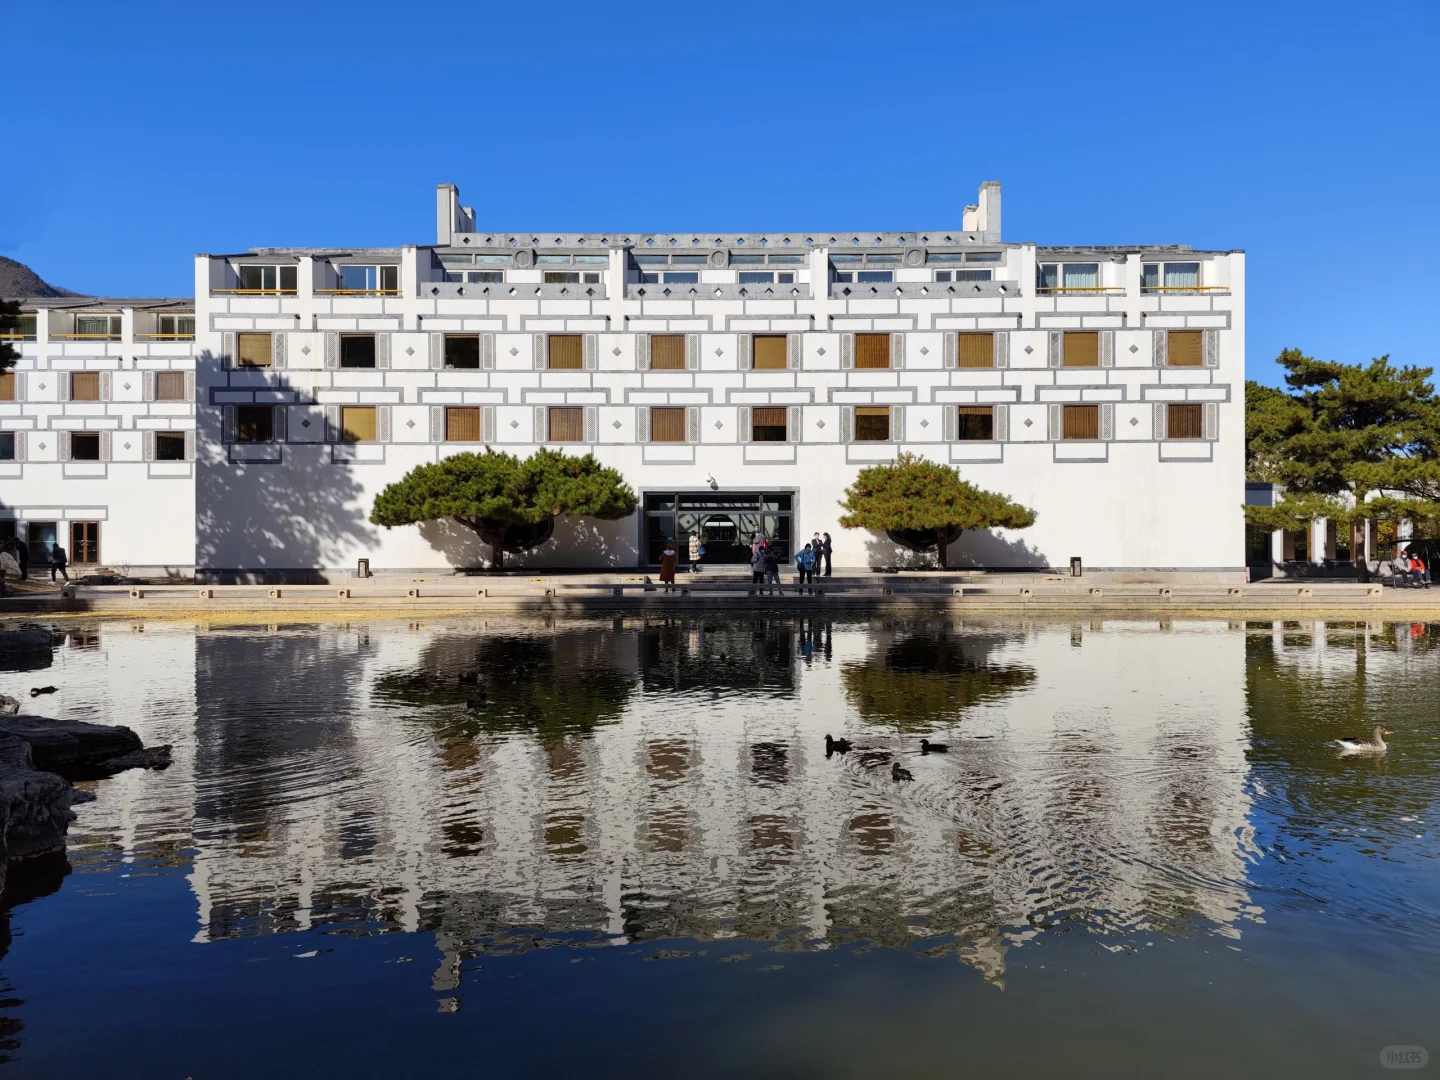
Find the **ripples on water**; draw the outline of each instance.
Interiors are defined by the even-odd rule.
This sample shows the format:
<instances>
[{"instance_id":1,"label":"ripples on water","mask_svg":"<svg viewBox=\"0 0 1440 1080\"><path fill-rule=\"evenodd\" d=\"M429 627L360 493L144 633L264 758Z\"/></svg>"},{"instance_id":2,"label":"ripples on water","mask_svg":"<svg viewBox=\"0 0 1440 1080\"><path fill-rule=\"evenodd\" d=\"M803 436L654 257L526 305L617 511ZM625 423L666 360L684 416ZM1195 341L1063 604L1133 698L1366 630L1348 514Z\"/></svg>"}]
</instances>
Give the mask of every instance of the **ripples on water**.
<instances>
[{"instance_id":1,"label":"ripples on water","mask_svg":"<svg viewBox=\"0 0 1440 1080\"><path fill-rule=\"evenodd\" d=\"M564 946L581 958L600 947L767 970L786 954L856 957L873 948L955 959L999 989L1035 949L1083 942L1091 955L1194 946L1234 949L1290 912L1307 918L1285 926L1298 950L1334 949L1336 939L1308 919L1333 920L1371 952L1425 966L1437 960L1435 837L1437 673L1426 626L1368 624L851 622L758 616L752 619L505 621L218 629L108 622L72 635L50 674L55 713L125 723L177 750L170 770L102 781L71 832L70 859L80 874L183 875L191 949L287 933L331 944L387 932L424 936L407 950L430 971L431 1009L459 1011L482 960ZM1385 759L1339 758L1325 741L1384 722L1396 732ZM852 738L856 751L826 758L825 733ZM920 756L919 736L950 744L949 754ZM912 783L891 780L893 761L914 773ZM484 691L487 709L465 706Z\"/></svg>"}]
</instances>

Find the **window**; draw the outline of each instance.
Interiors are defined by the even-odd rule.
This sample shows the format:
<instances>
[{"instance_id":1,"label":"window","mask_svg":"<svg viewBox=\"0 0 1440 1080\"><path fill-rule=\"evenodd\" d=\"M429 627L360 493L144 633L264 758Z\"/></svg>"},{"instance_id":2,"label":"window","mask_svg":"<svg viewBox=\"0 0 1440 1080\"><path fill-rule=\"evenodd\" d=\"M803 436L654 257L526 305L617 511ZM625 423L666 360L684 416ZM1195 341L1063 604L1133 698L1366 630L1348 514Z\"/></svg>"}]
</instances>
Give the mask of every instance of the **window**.
<instances>
[{"instance_id":1,"label":"window","mask_svg":"<svg viewBox=\"0 0 1440 1080\"><path fill-rule=\"evenodd\" d=\"M958 406L957 411L957 421L956 438L960 441L990 441L994 439L994 406Z\"/></svg>"},{"instance_id":2,"label":"window","mask_svg":"<svg viewBox=\"0 0 1440 1080\"><path fill-rule=\"evenodd\" d=\"M71 523L71 538L69 559L72 564L87 565L94 565L98 563L98 548L100 524L94 521L79 521Z\"/></svg>"},{"instance_id":3,"label":"window","mask_svg":"<svg viewBox=\"0 0 1440 1080\"><path fill-rule=\"evenodd\" d=\"M654 407L650 409L651 442L660 442L681 443L686 442L686 410L682 407Z\"/></svg>"},{"instance_id":4,"label":"window","mask_svg":"<svg viewBox=\"0 0 1440 1080\"><path fill-rule=\"evenodd\" d=\"M542 277L543 283L552 284L579 283L580 279L579 271L544 271Z\"/></svg>"},{"instance_id":5,"label":"window","mask_svg":"<svg viewBox=\"0 0 1440 1080\"><path fill-rule=\"evenodd\" d=\"M598 284L601 280L603 272L599 269L542 269L542 279L544 283L562 284L571 283L583 283ZM595 265L602 264L608 265L608 255L538 255L535 262L542 267ZM477 262L484 257L477 255Z\"/></svg>"},{"instance_id":6,"label":"window","mask_svg":"<svg viewBox=\"0 0 1440 1080\"><path fill-rule=\"evenodd\" d=\"M195 315L158 315L157 320L157 330L155 336L163 339L186 340L193 339L195 335Z\"/></svg>"},{"instance_id":7,"label":"window","mask_svg":"<svg viewBox=\"0 0 1440 1080\"><path fill-rule=\"evenodd\" d=\"M272 362L272 346L271 335L267 333L238 333L237 338L237 358L238 366L244 368L269 368Z\"/></svg>"},{"instance_id":8,"label":"window","mask_svg":"<svg viewBox=\"0 0 1440 1080\"><path fill-rule=\"evenodd\" d=\"M273 441L273 408L269 406L242 405L236 407L236 441L242 443L267 443Z\"/></svg>"},{"instance_id":9,"label":"window","mask_svg":"<svg viewBox=\"0 0 1440 1080\"><path fill-rule=\"evenodd\" d=\"M1041 294L1073 292L1083 293L1105 291L1100 287L1099 272L1099 263L1044 263L1037 266L1037 292Z\"/></svg>"},{"instance_id":10,"label":"window","mask_svg":"<svg viewBox=\"0 0 1440 1080\"><path fill-rule=\"evenodd\" d=\"M478 335L457 335L447 334L444 338L444 364L445 368L464 369L480 369L480 339Z\"/></svg>"},{"instance_id":11,"label":"window","mask_svg":"<svg viewBox=\"0 0 1440 1080\"><path fill-rule=\"evenodd\" d=\"M684 334L662 335L657 334L650 337L650 366L652 370L684 370L686 366L686 343Z\"/></svg>"},{"instance_id":12,"label":"window","mask_svg":"<svg viewBox=\"0 0 1440 1080\"><path fill-rule=\"evenodd\" d=\"M375 336L371 334L341 334L339 364L341 368L376 368L376 349Z\"/></svg>"},{"instance_id":13,"label":"window","mask_svg":"<svg viewBox=\"0 0 1440 1080\"><path fill-rule=\"evenodd\" d=\"M392 265L371 266L367 265L346 265L338 268L340 275L341 291L379 293L395 295L399 294L398 277L398 266Z\"/></svg>"},{"instance_id":14,"label":"window","mask_svg":"<svg viewBox=\"0 0 1440 1080\"><path fill-rule=\"evenodd\" d=\"M121 335L121 315L97 315L95 316L77 316L75 320L75 330L74 337L88 339L104 339L109 340L118 339Z\"/></svg>"},{"instance_id":15,"label":"window","mask_svg":"<svg viewBox=\"0 0 1440 1080\"><path fill-rule=\"evenodd\" d=\"M1154 293L1168 291L1184 292L1191 291L1198 291L1200 286L1200 262L1187 262L1171 263L1147 263L1142 266L1142 293Z\"/></svg>"},{"instance_id":16,"label":"window","mask_svg":"<svg viewBox=\"0 0 1440 1080\"><path fill-rule=\"evenodd\" d=\"M936 282L953 281L988 281L993 279L993 271L989 269L958 269L953 271L947 270L940 270L935 273Z\"/></svg>"},{"instance_id":17,"label":"window","mask_svg":"<svg viewBox=\"0 0 1440 1080\"><path fill-rule=\"evenodd\" d=\"M71 386L70 401L100 401L100 372L76 372L71 374Z\"/></svg>"},{"instance_id":18,"label":"window","mask_svg":"<svg viewBox=\"0 0 1440 1080\"><path fill-rule=\"evenodd\" d=\"M0 460L11 461L15 459L16 455L16 435L12 432L0 432Z\"/></svg>"},{"instance_id":19,"label":"window","mask_svg":"<svg viewBox=\"0 0 1440 1080\"><path fill-rule=\"evenodd\" d=\"M167 371L155 373L155 401L183 401L187 400L186 387L186 373L182 371Z\"/></svg>"},{"instance_id":20,"label":"window","mask_svg":"<svg viewBox=\"0 0 1440 1080\"><path fill-rule=\"evenodd\" d=\"M856 406L855 411L855 433L854 437L856 441L887 441L890 437L890 409L886 407L876 407Z\"/></svg>"},{"instance_id":21,"label":"window","mask_svg":"<svg viewBox=\"0 0 1440 1080\"><path fill-rule=\"evenodd\" d=\"M882 333L856 333L855 338L855 368L887 369L890 367L890 335Z\"/></svg>"},{"instance_id":22,"label":"window","mask_svg":"<svg viewBox=\"0 0 1440 1080\"><path fill-rule=\"evenodd\" d=\"M1099 367L1099 334L1095 332L1066 332L1063 336L1063 367Z\"/></svg>"},{"instance_id":23,"label":"window","mask_svg":"<svg viewBox=\"0 0 1440 1080\"><path fill-rule=\"evenodd\" d=\"M583 407L549 407L548 412L548 442L584 442Z\"/></svg>"},{"instance_id":24,"label":"window","mask_svg":"<svg viewBox=\"0 0 1440 1080\"><path fill-rule=\"evenodd\" d=\"M186 437L184 432L156 432L155 437L155 461L184 461L186 457Z\"/></svg>"},{"instance_id":25,"label":"window","mask_svg":"<svg viewBox=\"0 0 1440 1080\"><path fill-rule=\"evenodd\" d=\"M372 406L343 406L341 410L341 423L340 442L376 442L376 409Z\"/></svg>"},{"instance_id":26,"label":"window","mask_svg":"<svg viewBox=\"0 0 1440 1080\"><path fill-rule=\"evenodd\" d=\"M958 337L957 363L959 368L992 368L994 364L994 338L992 333L960 333Z\"/></svg>"},{"instance_id":27,"label":"window","mask_svg":"<svg viewBox=\"0 0 1440 1080\"><path fill-rule=\"evenodd\" d=\"M37 315L33 313L23 313L18 316L19 325L12 330L0 331L0 340L35 341L37 334Z\"/></svg>"},{"instance_id":28,"label":"window","mask_svg":"<svg viewBox=\"0 0 1440 1080\"><path fill-rule=\"evenodd\" d=\"M100 444L100 434L96 432L70 432L70 459L76 461L101 461Z\"/></svg>"},{"instance_id":29,"label":"window","mask_svg":"<svg viewBox=\"0 0 1440 1080\"><path fill-rule=\"evenodd\" d=\"M504 271L492 270L482 271L446 272L444 281L454 283L504 283Z\"/></svg>"},{"instance_id":30,"label":"window","mask_svg":"<svg viewBox=\"0 0 1440 1080\"><path fill-rule=\"evenodd\" d=\"M445 254L438 256L439 264L445 271L444 281L455 283L502 283L505 279L504 266L510 262L510 256L499 254ZM477 264L486 265L487 269L473 270L467 268Z\"/></svg>"},{"instance_id":31,"label":"window","mask_svg":"<svg viewBox=\"0 0 1440 1080\"><path fill-rule=\"evenodd\" d=\"M788 433L787 414L788 410L784 407L754 407L752 414L752 442L786 442Z\"/></svg>"},{"instance_id":32,"label":"window","mask_svg":"<svg viewBox=\"0 0 1440 1080\"><path fill-rule=\"evenodd\" d=\"M477 407L447 407L445 411L445 442L479 442L481 438L481 410Z\"/></svg>"},{"instance_id":33,"label":"window","mask_svg":"<svg viewBox=\"0 0 1440 1080\"><path fill-rule=\"evenodd\" d=\"M1166 333L1166 366L1179 367L1200 367L1204 365L1203 350L1203 330L1183 331L1171 330Z\"/></svg>"},{"instance_id":34,"label":"window","mask_svg":"<svg viewBox=\"0 0 1440 1080\"><path fill-rule=\"evenodd\" d=\"M1171 404L1167 406L1166 427L1167 439L1203 439L1204 433L1203 404Z\"/></svg>"},{"instance_id":35,"label":"window","mask_svg":"<svg viewBox=\"0 0 1440 1080\"><path fill-rule=\"evenodd\" d=\"M857 282L890 282L894 280L893 271L887 270L866 270L859 271L855 274Z\"/></svg>"},{"instance_id":36,"label":"window","mask_svg":"<svg viewBox=\"0 0 1440 1080\"><path fill-rule=\"evenodd\" d=\"M16 401L16 374L12 371L0 373L0 401Z\"/></svg>"},{"instance_id":37,"label":"window","mask_svg":"<svg viewBox=\"0 0 1440 1080\"><path fill-rule=\"evenodd\" d=\"M752 284L772 283L793 284L795 280L794 271L739 271L737 281L741 284Z\"/></svg>"},{"instance_id":38,"label":"window","mask_svg":"<svg viewBox=\"0 0 1440 1080\"><path fill-rule=\"evenodd\" d=\"M831 256L832 274L834 282L888 282L894 279L893 267L901 262L901 256L897 254L871 254L861 255L847 255L839 254Z\"/></svg>"},{"instance_id":39,"label":"window","mask_svg":"<svg viewBox=\"0 0 1440 1080\"><path fill-rule=\"evenodd\" d=\"M753 336L753 368L757 370L784 370L788 367L787 356L787 336L777 334L757 335Z\"/></svg>"},{"instance_id":40,"label":"window","mask_svg":"<svg viewBox=\"0 0 1440 1080\"><path fill-rule=\"evenodd\" d=\"M548 368L552 370L582 370L584 366L583 357L583 337L577 334L569 335L552 334L548 338Z\"/></svg>"},{"instance_id":41,"label":"window","mask_svg":"<svg viewBox=\"0 0 1440 1080\"><path fill-rule=\"evenodd\" d=\"M295 294L298 290L298 265L280 266L243 265L238 268L241 292Z\"/></svg>"},{"instance_id":42,"label":"window","mask_svg":"<svg viewBox=\"0 0 1440 1080\"><path fill-rule=\"evenodd\" d=\"M1063 410L1063 421L1062 438L1066 440L1099 440L1099 405L1064 405Z\"/></svg>"}]
</instances>

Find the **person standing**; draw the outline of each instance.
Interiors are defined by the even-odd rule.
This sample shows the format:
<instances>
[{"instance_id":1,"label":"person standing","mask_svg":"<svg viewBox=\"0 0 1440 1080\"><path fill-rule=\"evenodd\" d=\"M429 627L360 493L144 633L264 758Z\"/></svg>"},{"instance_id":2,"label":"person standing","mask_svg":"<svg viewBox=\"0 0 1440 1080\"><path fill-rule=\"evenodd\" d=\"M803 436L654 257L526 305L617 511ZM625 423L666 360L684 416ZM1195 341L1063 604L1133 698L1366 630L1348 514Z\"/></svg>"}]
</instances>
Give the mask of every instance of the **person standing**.
<instances>
[{"instance_id":1,"label":"person standing","mask_svg":"<svg viewBox=\"0 0 1440 1080\"><path fill-rule=\"evenodd\" d=\"M766 558L768 551L768 546L763 539L759 539L757 533L757 541L752 550L752 557L750 561L752 572L752 586L760 586L764 583Z\"/></svg>"},{"instance_id":2,"label":"person standing","mask_svg":"<svg viewBox=\"0 0 1440 1080\"><path fill-rule=\"evenodd\" d=\"M20 577L22 581L28 578L28 568L30 559L30 555L28 545L18 535L15 539L15 552L19 568Z\"/></svg>"},{"instance_id":3,"label":"person standing","mask_svg":"<svg viewBox=\"0 0 1440 1080\"><path fill-rule=\"evenodd\" d=\"M660 580L665 586L665 592L673 591L678 555L675 544L671 541L667 540L660 559Z\"/></svg>"},{"instance_id":4,"label":"person standing","mask_svg":"<svg viewBox=\"0 0 1440 1080\"><path fill-rule=\"evenodd\" d=\"M823 557L823 576L827 578L831 576L832 568L832 540L830 534L827 532L823 534L823 541L820 550Z\"/></svg>"},{"instance_id":5,"label":"person standing","mask_svg":"<svg viewBox=\"0 0 1440 1080\"><path fill-rule=\"evenodd\" d=\"M779 569L779 559L775 552L767 547L765 551L765 570L766 574L765 585L774 587L775 594L780 594L782 590Z\"/></svg>"},{"instance_id":6,"label":"person standing","mask_svg":"<svg viewBox=\"0 0 1440 1080\"><path fill-rule=\"evenodd\" d=\"M811 544L807 543L804 549L798 553L795 558L798 579L797 594L802 594L807 580L811 584L813 593L813 574L815 562L815 558Z\"/></svg>"},{"instance_id":7,"label":"person standing","mask_svg":"<svg viewBox=\"0 0 1440 1080\"><path fill-rule=\"evenodd\" d=\"M68 559L66 550L57 542L52 545L50 559L52 582L55 582L57 570L68 584L69 579L66 569Z\"/></svg>"},{"instance_id":8,"label":"person standing","mask_svg":"<svg viewBox=\"0 0 1440 1080\"><path fill-rule=\"evenodd\" d=\"M700 561L703 555L703 547L698 533L692 533L689 538L688 547L690 570L692 574L700 572Z\"/></svg>"}]
</instances>

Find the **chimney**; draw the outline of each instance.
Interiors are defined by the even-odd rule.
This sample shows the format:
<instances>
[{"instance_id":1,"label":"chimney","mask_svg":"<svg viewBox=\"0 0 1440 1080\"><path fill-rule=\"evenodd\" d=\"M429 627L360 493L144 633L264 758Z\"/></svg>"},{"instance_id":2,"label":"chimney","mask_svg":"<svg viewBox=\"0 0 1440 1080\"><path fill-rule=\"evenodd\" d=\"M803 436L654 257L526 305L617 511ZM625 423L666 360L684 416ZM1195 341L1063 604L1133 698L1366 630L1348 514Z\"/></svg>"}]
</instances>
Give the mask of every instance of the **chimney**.
<instances>
[{"instance_id":1,"label":"chimney","mask_svg":"<svg viewBox=\"0 0 1440 1080\"><path fill-rule=\"evenodd\" d=\"M978 205L970 205L965 207L962 219L962 230L968 234L977 234L979 241L987 243L999 243L1001 239L1001 184L997 181L985 181L980 187Z\"/></svg>"},{"instance_id":2,"label":"chimney","mask_svg":"<svg viewBox=\"0 0 1440 1080\"><path fill-rule=\"evenodd\" d=\"M459 210L458 202L459 198L458 189L455 184L438 184L437 189L437 246L447 246L452 244Z\"/></svg>"}]
</instances>

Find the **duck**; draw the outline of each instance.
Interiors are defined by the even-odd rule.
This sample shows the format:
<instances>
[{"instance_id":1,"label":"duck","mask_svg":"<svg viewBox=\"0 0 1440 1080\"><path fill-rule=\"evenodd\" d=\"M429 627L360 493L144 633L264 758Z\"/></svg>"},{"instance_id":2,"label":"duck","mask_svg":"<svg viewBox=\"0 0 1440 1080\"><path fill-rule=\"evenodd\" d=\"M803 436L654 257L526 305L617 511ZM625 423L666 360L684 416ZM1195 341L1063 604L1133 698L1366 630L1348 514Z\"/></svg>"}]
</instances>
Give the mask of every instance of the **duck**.
<instances>
[{"instance_id":1,"label":"duck","mask_svg":"<svg viewBox=\"0 0 1440 1080\"><path fill-rule=\"evenodd\" d=\"M897 782L914 780L913 774L908 770L901 767L898 762L893 762L891 772L892 780Z\"/></svg>"},{"instance_id":2,"label":"duck","mask_svg":"<svg viewBox=\"0 0 1440 1080\"><path fill-rule=\"evenodd\" d=\"M825 738L827 757L835 753L845 754L853 749L853 743L849 740L844 738L834 739L831 735L827 734Z\"/></svg>"},{"instance_id":3,"label":"duck","mask_svg":"<svg viewBox=\"0 0 1440 1080\"><path fill-rule=\"evenodd\" d=\"M1342 752L1349 753L1386 753L1387 747L1383 737L1393 733L1378 724L1374 729L1372 737L1368 739L1349 737L1333 740L1333 743L1341 748Z\"/></svg>"},{"instance_id":4,"label":"duck","mask_svg":"<svg viewBox=\"0 0 1440 1080\"><path fill-rule=\"evenodd\" d=\"M948 744L942 743L932 743L927 739L921 738L920 745L922 754L937 753L948 753Z\"/></svg>"},{"instance_id":5,"label":"duck","mask_svg":"<svg viewBox=\"0 0 1440 1080\"><path fill-rule=\"evenodd\" d=\"M52 694L57 692L57 687L53 686L35 687L30 690L30 696L35 697L48 694Z\"/></svg>"},{"instance_id":6,"label":"duck","mask_svg":"<svg viewBox=\"0 0 1440 1080\"><path fill-rule=\"evenodd\" d=\"M487 709L489 704L487 696L482 694L479 698L468 700L466 703L466 708L472 710L483 710Z\"/></svg>"}]
</instances>

